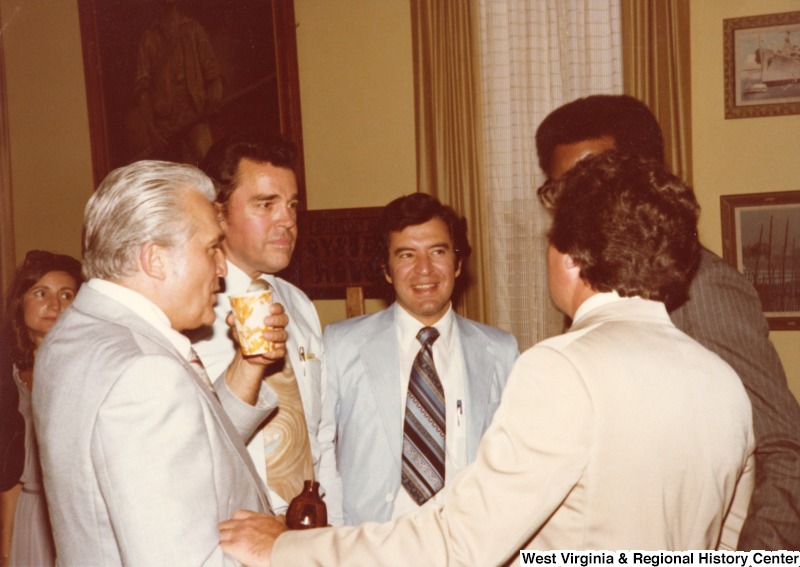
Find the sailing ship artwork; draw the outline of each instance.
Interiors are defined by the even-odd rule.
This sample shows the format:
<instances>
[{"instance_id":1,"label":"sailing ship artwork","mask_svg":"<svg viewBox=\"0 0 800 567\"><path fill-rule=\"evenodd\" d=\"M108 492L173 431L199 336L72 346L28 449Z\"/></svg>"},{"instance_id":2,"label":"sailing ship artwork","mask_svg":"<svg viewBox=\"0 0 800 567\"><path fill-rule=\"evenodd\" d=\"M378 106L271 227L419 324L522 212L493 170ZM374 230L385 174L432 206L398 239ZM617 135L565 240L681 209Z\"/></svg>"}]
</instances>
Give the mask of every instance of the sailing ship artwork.
<instances>
[{"instance_id":1,"label":"sailing ship artwork","mask_svg":"<svg viewBox=\"0 0 800 567\"><path fill-rule=\"evenodd\" d=\"M735 260L735 267L751 282L758 293L764 312L768 319L783 318L774 320L786 324L788 319L794 319L796 323L783 328L800 328L797 324L800 319L800 191L746 195L723 196L723 219L726 215L726 203L731 222L733 231L731 246L734 250L726 250L726 260Z\"/></svg>"},{"instance_id":2,"label":"sailing ship artwork","mask_svg":"<svg viewBox=\"0 0 800 567\"><path fill-rule=\"evenodd\" d=\"M726 118L736 118L800 113L800 11L724 20L724 36L726 99Z\"/></svg>"},{"instance_id":3,"label":"sailing ship artwork","mask_svg":"<svg viewBox=\"0 0 800 567\"><path fill-rule=\"evenodd\" d=\"M800 24L784 30L764 30L758 31L748 30L749 37L738 44L743 53L739 87L741 103L761 103L766 100L800 98Z\"/></svg>"}]
</instances>

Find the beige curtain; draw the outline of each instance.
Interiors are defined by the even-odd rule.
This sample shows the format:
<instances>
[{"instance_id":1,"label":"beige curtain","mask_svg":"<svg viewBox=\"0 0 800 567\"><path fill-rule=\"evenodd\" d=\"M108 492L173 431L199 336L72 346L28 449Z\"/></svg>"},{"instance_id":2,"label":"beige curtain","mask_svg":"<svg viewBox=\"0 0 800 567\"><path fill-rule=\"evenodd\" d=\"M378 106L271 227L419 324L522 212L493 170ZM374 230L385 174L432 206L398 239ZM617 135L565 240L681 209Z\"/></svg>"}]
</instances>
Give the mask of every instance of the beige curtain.
<instances>
[{"instance_id":1,"label":"beige curtain","mask_svg":"<svg viewBox=\"0 0 800 567\"><path fill-rule=\"evenodd\" d=\"M622 44L623 50L624 92L644 101L654 113L662 127L665 139L666 159L676 173L691 183L692 179L691 148L691 96L689 15L689 0L621 0Z\"/></svg>"},{"instance_id":2,"label":"beige curtain","mask_svg":"<svg viewBox=\"0 0 800 567\"><path fill-rule=\"evenodd\" d=\"M0 284L2 288L0 292L0 313L4 312L5 304L5 294L9 287L15 271L15 246L13 216L13 207L11 191L10 152L8 126L7 90L5 76L5 68L2 35L0 35Z\"/></svg>"},{"instance_id":3,"label":"beige curtain","mask_svg":"<svg viewBox=\"0 0 800 567\"><path fill-rule=\"evenodd\" d=\"M481 321L490 322L489 296L486 292L487 254L484 192L481 186L479 108L473 36L474 3L466 0L411 0L415 87L417 166L418 191L432 194L467 218L470 242L474 251L465 266L472 282L456 307L462 315Z\"/></svg>"},{"instance_id":4,"label":"beige curtain","mask_svg":"<svg viewBox=\"0 0 800 567\"><path fill-rule=\"evenodd\" d=\"M564 318L551 304L547 285L546 230L550 219L539 205L534 192L544 179L538 167L535 145L535 129L550 111L567 102L588 94L622 92L622 75L619 0L479 0L482 120L483 126L484 183L488 206L487 219L491 265L488 271L493 300L493 320L496 325L513 333L523 349L562 331Z\"/></svg>"}]
</instances>

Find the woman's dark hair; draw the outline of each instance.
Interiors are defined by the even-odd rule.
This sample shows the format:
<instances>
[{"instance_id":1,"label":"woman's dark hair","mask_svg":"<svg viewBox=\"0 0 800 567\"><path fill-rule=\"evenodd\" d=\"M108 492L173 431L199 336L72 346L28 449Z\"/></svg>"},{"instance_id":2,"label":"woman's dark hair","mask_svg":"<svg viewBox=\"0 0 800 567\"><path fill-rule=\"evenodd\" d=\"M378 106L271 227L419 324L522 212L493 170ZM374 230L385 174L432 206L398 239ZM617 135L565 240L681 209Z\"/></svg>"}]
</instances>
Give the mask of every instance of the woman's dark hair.
<instances>
[{"instance_id":1,"label":"woman's dark hair","mask_svg":"<svg viewBox=\"0 0 800 567\"><path fill-rule=\"evenodd\" d=\"M1 360L3 374L10 371L13 364L21 370L32 369L35 349L35 345L30 337L24 321L23 296L32 286L49 272L62 271L70 275L78 286L83 282L80 262L71 256L33 249L27 253L22 265L18 268L7 293L5 310L0 334L2 335Z\"/></svg>"}]
</instances>

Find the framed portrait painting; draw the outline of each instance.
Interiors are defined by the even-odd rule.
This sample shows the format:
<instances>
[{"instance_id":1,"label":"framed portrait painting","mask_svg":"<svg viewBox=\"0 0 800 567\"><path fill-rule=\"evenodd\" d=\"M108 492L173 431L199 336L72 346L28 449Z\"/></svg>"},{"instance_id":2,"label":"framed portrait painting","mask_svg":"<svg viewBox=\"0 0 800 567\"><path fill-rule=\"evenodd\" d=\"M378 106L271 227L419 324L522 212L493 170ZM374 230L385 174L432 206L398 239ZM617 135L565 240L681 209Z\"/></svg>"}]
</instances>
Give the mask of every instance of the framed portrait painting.
<instances>
[{"instance_id":1,"label":"framed portrait painting","mask_svg":"<svg viewBox=\"0 0 800 567\"><path fill-rule=\"evenodd\" d=\"M800 190L779 192L727 195L720 196L722 219L723 245L723 257L752 283L758 293L766 317L772 330L800 330Z\"/></svg>"},{"instance_id":2,"label":"framed portrait painting","mask_svg":"<svg viewBox=\"0 0 800 567\"><path fill-rule=\"evenodd\" d=\"M727 19L723 22L725 102L725 118L740 118L800 114L800 11Z\"/></svg>"},{"instance_id":3,"label":"framed portrait painting","mask_svg":"<svg viewBox=\"0 0 800 567\"><path fill-rule=\"evenodd\" d=\"M95 182L99 183L111 169L142 159L158 159L197 164L213 142L234 131L280 132L298 146L297 178L304 204L304 181L294 11L293 0L78 0L83 51Z\"/></svg>"}]
</instances>

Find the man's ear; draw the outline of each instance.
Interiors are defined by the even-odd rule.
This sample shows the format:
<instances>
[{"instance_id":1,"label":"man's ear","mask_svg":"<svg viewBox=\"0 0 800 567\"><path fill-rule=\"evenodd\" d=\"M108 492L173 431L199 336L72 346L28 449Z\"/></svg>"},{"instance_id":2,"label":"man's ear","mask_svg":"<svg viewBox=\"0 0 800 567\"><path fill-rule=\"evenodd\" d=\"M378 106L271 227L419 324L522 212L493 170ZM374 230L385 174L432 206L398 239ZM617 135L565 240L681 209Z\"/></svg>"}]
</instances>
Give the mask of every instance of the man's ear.
<instances>
[{"instance_id":1,"label":"man's ear","mask_svg":"<svg viewBox=\"0 0 800 567\"><path fill-rule=\"evenodd\" d=\"M563 254L564 267L568 276L576 281L581 280L581 266L573 257L568 254Z\"/></svg>"},{"instance_id":2,"label":"man's ear","mask_svg":"<svg viewBox=\"0 0 800 567\"><path fill-rule=\"evenodd\" d=\"M391 285L393 285L393 281L391 276L387 268L387 263L382 263L381 266L386 282L390 284Z\"/></svg>"},{"instance_id":3,"label":"man's ear","mask_svg":"<svg viewBox=\"0 0 800 567\"><path fill-rule=\"evenodd\" d=\"M165 248L154 243L150 242L142 245L140 251L139 258L141 269L145 274L152 278L160 280L164 280L167 275L167 266L169 261L168 252Z\"/></svg>"},{"instance_id":4,"label":"man's ear","mask_svg":"<svg viewBox=\"0 0 800 567\"><path fill-rule=\"evenodd\" d=\"M580 267L576 261L568 254L564 254L563 256L564 260L564 264L565 268L570 269L580 269Z\"/></svg>"},{"instance_id":5,"label":"man's ear","mask_svg":"<svg viewBox=\"0 0 800 567\"><path fill-rule=\"evenodd\" d=\"M462 260L460 257L457 261L456 259L454 274L454 278L458 278L460 276L462 267Z\"/></svg>"}]
</instances>

